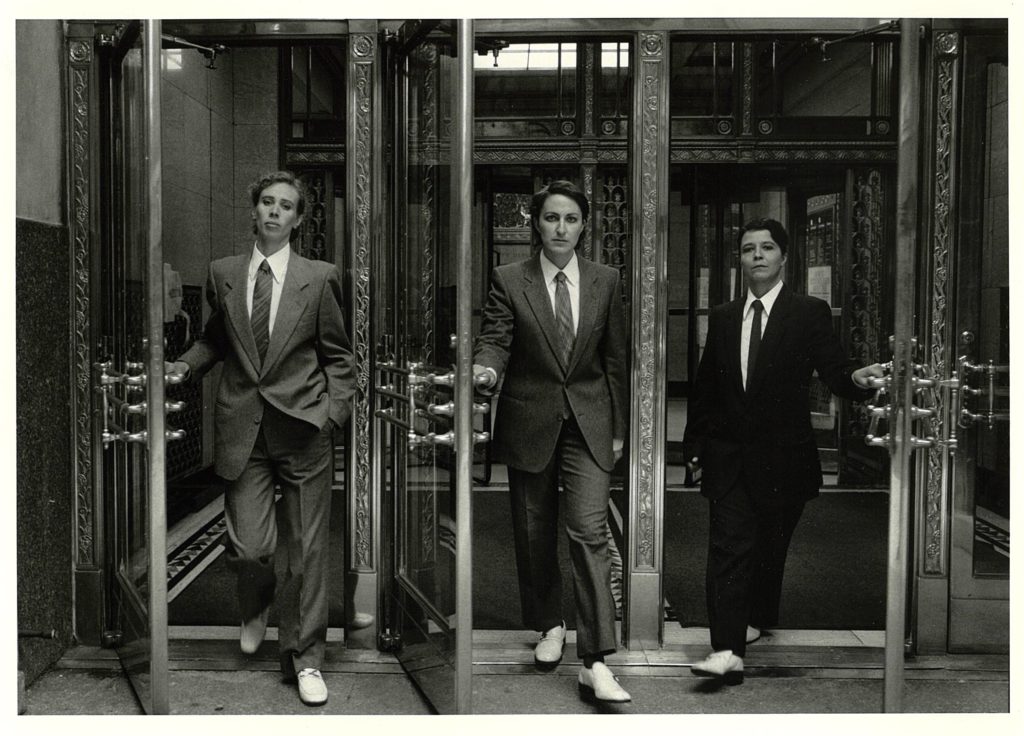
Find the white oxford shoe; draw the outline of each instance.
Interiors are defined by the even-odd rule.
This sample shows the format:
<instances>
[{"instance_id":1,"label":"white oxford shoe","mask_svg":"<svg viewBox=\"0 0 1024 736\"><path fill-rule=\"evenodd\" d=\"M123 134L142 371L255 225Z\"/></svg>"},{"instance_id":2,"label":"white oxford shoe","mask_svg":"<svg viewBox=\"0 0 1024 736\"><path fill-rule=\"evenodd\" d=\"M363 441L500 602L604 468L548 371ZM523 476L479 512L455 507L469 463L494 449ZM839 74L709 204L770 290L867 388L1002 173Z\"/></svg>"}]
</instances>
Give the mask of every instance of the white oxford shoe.
<instances>
[{"instance_id":1,"label":"white oxford shoe","mask_svg":"<svg viewBox=\"0 0 1024 736\"><path fill-rule=\"evenodd\" d=\"M630 702L631 695L620 686L617 679L603 662L595 662L591 668L581 667L578 677L578 684L581 695L586 699L607 702Z\"/></svg>"},{"instance_id":2,"label":"white oxford shoe","mask_svg":"<svg viewBox=\"0 0 1024 736\"><path fill-rule=\"evenodd\" d=\"M267 625L269 614L269 606L253 618L248 621L243 621L240 630L240 649L245 654L252 654L256 652L263 641L266 633Z\"/></svg>"},{"instance_id":3,"label":"white oxford shoe","mask_svg":"<svg viewBox=\"0 0 1024 736\"><path fill-rule=\"evenodd\" d=\"M742 658L735 656L731 650L722 650L714 652L702 661L695 664L690 668L693 673L702 676L708 676L722 678L727 685L737 685L742 683L744 678L744 666Z\"/></svg>"},{"instance_id":4,"label":"white oxford shoe","mask_svg":"<svg viewBox=\"0 0 1024 736\"><path fill-rule=\"evenodd\" d=\"M535 660L537 664L545 666L553 666L560 662L565 645L566 631L564 622L560 625L552 628L544 633L534 650Z\"/></svg>"},{"instance_id":5,"label":"white oxford shoe","mask_svg":"<svg viewBox=\"0 0 1024 736\"><path fill-rule=\"evenodd\" d=\"M747 644L751 644L759 640L762 636L762 632L760 629L748 625L746 628L745 643Z\"/></svg>"},{"instance_id":6,"label":"white oxford shoe","mask_svg":"<svg viewBox=\"0 0 1024 736\"><path fill-rule=\"evenodd\" d=\"M311 668L306 668L297 673L297 680L299 695L302 702L307 705L314 706L323 705L328 700L328 692L325 683L319 670Z\"/></svg>"},{"instance_id":7,"label":"white oxford shoe","mask_svg":"<svg viewBox=\"0 0 1024 736\"><path fill-rule=\"evenodd\" d=\"M374 623L374 616L371 614L357 611L350 620L347 621L345 627L348 630L357 630L366 628L370 626Z\"/></svg>"}]
</instances>

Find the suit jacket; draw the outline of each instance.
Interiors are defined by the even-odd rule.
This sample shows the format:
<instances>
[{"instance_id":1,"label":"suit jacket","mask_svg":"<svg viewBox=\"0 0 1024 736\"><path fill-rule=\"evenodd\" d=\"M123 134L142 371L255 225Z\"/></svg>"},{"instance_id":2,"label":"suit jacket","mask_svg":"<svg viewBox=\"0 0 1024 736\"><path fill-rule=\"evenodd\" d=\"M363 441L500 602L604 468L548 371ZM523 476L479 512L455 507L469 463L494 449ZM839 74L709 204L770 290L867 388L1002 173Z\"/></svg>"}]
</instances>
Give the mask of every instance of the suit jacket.
<instances>
[{"instance_id":1,"label":"suit jacket","mask_svg":"<svg viewBox=\"0 0 1024 736\"><path fill-rule=\"evenodd\" d=\"M847 357L832 328L831 309L823 300L794 293L783 286L769 316L748 391L743 389L740 356L743 298L714 308L710 314L707 338L689 408L683 448L687 458L698 457L702 468L702 495L718 499L741 480L758 501L771 506L804 501L817 496L823 478L810 418L809 387L814 370L834 394L856 400L869 398L874 392L857 387L850 376L858 365Z\"/></svg>"},{"instance_id":2,"label":"suit jacket","mask_svg":"<svg viewBox=\"0 0 1024 736\"><path fill-rule=\"evenodd\" d=\"M598 465L609 472L614 464L612 439L626 437L626 394L627 388L626 331L619 273L614 269L580 257L579 316L574 348L567 365L561 359L559 336L549 293L542 274L539 251L531 259L494 268L492 282L473 361L494 370L503 382L494 424L493 459L529 472L538 472L546 466L553 454L567 409L573 413L590 451Z\"/></svg>"},{"instance_id":3,"label":"suit jacket","mask_svg":"<svg viewBox=\"0 0 1024 736\"><path fill-rule=\"evenodd\" d=\"M216 397L215 416L215 471L229 481L239 476L248 461L262 421L265 401L283 413L308 423L315 429L323 428L330 419L340 427L350 414L355 378L352 353L344 325L340 276L334 264L309 260L291 252L266 357L261 366L246 303L246 283L251 253L219 259L210 264L205 294L212 310L203 334L180 359L191 367L190 378L198 379L220 360L224 364Z\"/></svg>"}]
</instances>

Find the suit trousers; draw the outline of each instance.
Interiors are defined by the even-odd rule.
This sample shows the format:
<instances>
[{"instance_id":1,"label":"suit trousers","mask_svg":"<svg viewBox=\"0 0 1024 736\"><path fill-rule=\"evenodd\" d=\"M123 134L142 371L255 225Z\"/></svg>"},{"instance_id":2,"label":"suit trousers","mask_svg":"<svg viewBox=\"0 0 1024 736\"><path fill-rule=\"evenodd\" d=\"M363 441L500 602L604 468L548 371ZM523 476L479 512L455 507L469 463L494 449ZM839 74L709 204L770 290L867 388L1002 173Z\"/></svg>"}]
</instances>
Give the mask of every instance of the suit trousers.
<instances>
[{"instance_id":1,"label":"suit trousers","mask_svg":"<svg viewBox=\"0 0 1024 736\"><path fill-rule=\"evenodd\" d=\"M282 672L288 677L306 667L322 668L328 624L329 527L333 465L333 441L331 428L318 429L266 405L258 436L248 462L240 476L229 484L225 497L225 512L228 540L228 564L237 574L237 591L242 620L252 619L273 602L277 585L274 560L278 533L274 486L281 491L281 522L287 525L287 566L284 580L277 597L279 617L279 648Z\"/></svg>"},{"instance_id":2,"label":"suit trousers","mask_svg":"<svg viewBox=\"0 0 1024 736\"><path fill-rule=\"evenodd\" d=\"M607 530L607 520L611 475L599 467L592 456L574 418L570 417L563 424L552 459L542 471L534 473L508 467L517 567L524 626L542 632L559 625L563 619L561 608L562 586L557 549L560 476L565 505L566 531L569 547L577 613L577 654L582 658L615 652L615 606L611 588L611 563Z\"/></svg>"},{"instance_id":3,"label":"suit trousers","mask_svg":"<svg viewBox=\"0 0 1024 736\"><path fill-rule=\"evenodd\" d=\"M721 498L710 500L710 529L706 583L707 605L713 651L730 650L741 658L745 653L745 632L748 624L762 629L777 625L785 563L791 538L804 508L803 502L780 507L759 506L742 483L738 483Z\"/></svg>"}]
</instances>

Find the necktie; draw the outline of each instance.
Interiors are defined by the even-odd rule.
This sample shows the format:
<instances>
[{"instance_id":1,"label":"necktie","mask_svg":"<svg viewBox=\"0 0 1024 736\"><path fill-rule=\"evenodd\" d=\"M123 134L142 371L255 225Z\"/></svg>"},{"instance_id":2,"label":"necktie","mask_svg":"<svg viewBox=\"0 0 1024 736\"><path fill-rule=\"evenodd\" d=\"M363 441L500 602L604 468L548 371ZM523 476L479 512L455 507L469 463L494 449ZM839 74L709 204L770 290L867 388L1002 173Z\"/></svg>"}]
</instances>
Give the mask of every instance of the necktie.
<instances>
[{"instance_id":1,"label":"necktie","mask_svg":"<svg viewBox=\"0 0 1024 736\"><path fill-rule=\"evenodd\" d=\"M746 389L749 390L761 341L763 304L760 300L756 300L751 304L754 311L752 325L749 340L749 346L747 362L747 366Z\"/></svg>"},{"instance_id":2,"label":"necktie","mask_svg":"<svg viewBox=\"0 0 1024 736\"><path fill-rule=\"evenodd\" d=\"M253 296L251 318L251 325L261 362L265 357L269 343L269 323L272 292L272 274L268 263L265 259L260 265L255 284Z\"/></svg>"},{"instance_id":3,"label":"necktie","mask_svg":"<svg viewBox=\"0 0 1024 736\"><path fill-rule=\"evenodd\" d=\"M568 365L575 339L573 322L572 309L564 272L560 271L556 275L555 306L555 317L562 344L563 362Z\"/></svg>"}]
</instances>

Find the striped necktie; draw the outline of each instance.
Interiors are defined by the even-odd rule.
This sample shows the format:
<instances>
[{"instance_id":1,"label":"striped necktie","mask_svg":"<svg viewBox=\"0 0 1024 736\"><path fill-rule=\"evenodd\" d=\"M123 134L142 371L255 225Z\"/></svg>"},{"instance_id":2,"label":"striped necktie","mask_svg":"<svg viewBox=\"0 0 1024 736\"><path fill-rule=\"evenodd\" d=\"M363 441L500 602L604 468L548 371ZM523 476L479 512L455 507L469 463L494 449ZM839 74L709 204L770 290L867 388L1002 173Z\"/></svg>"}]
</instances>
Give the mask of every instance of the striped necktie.
<instances>
[{"instance_id":1,"label":"striped necktie","mask_svg":"<svg viewBox=\"0 0 1024 736\"><path fill-rule=\"evenodd\" d=\"M268 348L270 335L269 329L271 301L273 286L273 278L268 262L264 259L259 268L253 294L251 318L251 326L262 365Z\"/></svg>"},{"instance_id":2,"label":"striped necktie","mask_svg":"<svg viewBox=\"0 0 1024 736\"><path fill-rule=\"evenodd\" d=\"M568 365L575 339L571 302L564 272L560 271L556 274L555 307L555 317L562 344L562 354L563 362Z\"/></svg>"}]
</instances>

